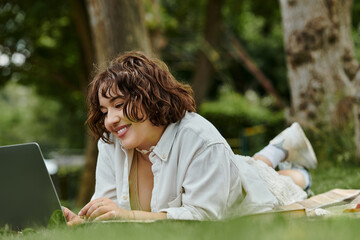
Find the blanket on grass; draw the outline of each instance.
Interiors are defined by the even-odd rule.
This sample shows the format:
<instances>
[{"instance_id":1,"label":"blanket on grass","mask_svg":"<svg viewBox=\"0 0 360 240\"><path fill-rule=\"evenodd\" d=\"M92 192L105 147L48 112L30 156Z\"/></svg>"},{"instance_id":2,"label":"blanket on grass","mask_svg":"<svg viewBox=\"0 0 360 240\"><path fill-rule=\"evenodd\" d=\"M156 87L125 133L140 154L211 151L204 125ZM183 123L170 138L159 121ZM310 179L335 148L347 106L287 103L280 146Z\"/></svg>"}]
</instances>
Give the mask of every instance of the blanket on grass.
<instances>
[{"instance_id":1,"label":"blanket on grass","mask_svg":"<svg viewBox=\"0 0 360 240\"><path fill-rule=\"evenodd\" d=\"M346 214L353 217L360 217L360 197L360 189L334 189L327 192L320 194L314 196L305 200L288 205L282 206L270 212L278 213L282 213L291 215L296 216L331 216L342 215Z\"/></svg>"}]
</instances>

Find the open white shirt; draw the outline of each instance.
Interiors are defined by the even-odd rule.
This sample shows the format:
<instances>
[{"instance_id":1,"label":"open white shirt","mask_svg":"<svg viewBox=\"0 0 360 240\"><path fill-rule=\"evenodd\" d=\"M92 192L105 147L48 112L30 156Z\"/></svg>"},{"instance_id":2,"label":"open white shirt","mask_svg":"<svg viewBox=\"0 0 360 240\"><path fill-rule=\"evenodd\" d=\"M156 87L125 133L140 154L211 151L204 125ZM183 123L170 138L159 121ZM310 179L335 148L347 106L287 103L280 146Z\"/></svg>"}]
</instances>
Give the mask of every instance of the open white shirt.
<instances>
[{"instance_id":1,"label":"open white shirt","mask_svg":"<svg viewBox=\"0 0 360 240\"><path fill-rule=\"evenodd\" d=\"M210 219L222 219L229 216L237 216L270 210L278 203L276 199L257 172L247 161L248 157L244 157L234 154L225 140L212 124L196 113L187 113L182 120L167 127L158 143L148 157L152 164L152 170L154 177L154 184L151 201L151 212L166 212L169 219L195 219L199 220ZM120 141L112 136L113 144L108 144L99 139L98 146L99 152L96 173L96 183L95 192L92 199L107 197L115 201L119 207L130 210L129 191L129 174L133 156L133 149L129 150L122 148Z\"/></svg>"}]
</instances>

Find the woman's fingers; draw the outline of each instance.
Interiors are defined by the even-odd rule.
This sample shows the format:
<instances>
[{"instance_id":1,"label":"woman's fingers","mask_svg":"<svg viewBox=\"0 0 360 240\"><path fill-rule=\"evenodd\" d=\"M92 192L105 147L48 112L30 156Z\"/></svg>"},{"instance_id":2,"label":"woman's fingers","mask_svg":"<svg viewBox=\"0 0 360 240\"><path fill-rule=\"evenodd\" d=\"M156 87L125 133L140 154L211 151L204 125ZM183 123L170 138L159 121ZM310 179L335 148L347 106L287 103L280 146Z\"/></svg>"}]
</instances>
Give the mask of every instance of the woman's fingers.
<instances>
[{"instance_id":1,"label":"woman's fingers","mask_svg":"<svg viewBox=\"0 0 360 240\"><path fill-rule=\"evenodd\" d=\"M106 198L100 198L92 201L85 205L81 210L78 215L82 217L86 215L86 219L93 220L101 220L119 218L124 219L128 219L130 214L128 210L122 209L121 209L117 206L115 202L110 199Z\"/></svg>"},{"instance_id":2,"label":"woman's fingers","mask_svg":"<svg viewBox=\"0 0 360 240\"><path fill-rule=\"evenodd\" d=\"M84 222L84 220L82 219L70 210L68 208L64 207L62 207L63 212L65 217L67 221L67 225L70 226L72 226L80 224Z\"/></svg>"},{"instance_id":3,"label":"woman's fingers","mask_svg":"<svg viewBox=\"0 0 360 240\"><path fill-rule=\"evenodd\" d=\"M66 207L62 207L63 213L67 221L71 221L71 219L77 216L77 215L67 208Z\"/></svg>"},{"instance_id":4,"label":"woman's fingers","mask_svg":"<svg viewBox=\"0 0 360 240\"><path fill-rule=\"evenodd\" d=\"M120 219L130 219L131 212L128 210L122 209L118 207L114 204L115 205L109 205L100 207L93 212L89 217L89 220L98 220L98 219L102 220L109 219L107 220Z\"/></svg>"},{"instance_id":5,"label":"woman's fingers","mask_svg":"<svg viewBox=\"0 0 360 240\"><path fill-rule=\"evenodd\" d=\"M105 201L105 198L100 198L91 201L82 208L78 214L80 216L86 215L88 217L94 210L103 205L104 205L103 201Z\"/></svg>"},{"instance_id":6,"label":"woman's fingers","mask_svg":"<svg viewBox=\"0 0 360 240\"><path fill-rule=\"evenodd\" d=\"M114 210L107 212L99 216L94 219L95 221L106 220L113 220L117 219L117 215L115 210Z\"/></svg>"},{"instance_id":7,"label":"woman's fingers","mask_svg":"<svg viewBox=\"0 0 360 240\"><path fill-rule=\"evenodd\" d=\"M101 202L94 202L90 207L86 213L85 214L87 218L90 218L93 214L94 212L100 208L104 207L104 204Z\"/></svg>"},{"instance_id":8,"label":"woman's fingers","mask_svg":"<svg viewBox=\"0 0 360 240\"><path fill-rule=\"evenodd\" d=\"M116 218L122 217L120 213L122 212L120 208L115 204L109 204L111 205L102 206L98 208L89 215L88 218L89 220L93 220L101 216L101 219L114 219L114 217L118 217ZM123 210L126 211L128 210Z\"/></svg>"},{"instance_id":9,"label":"woman's fingers","mask_svg":"<svg viewBox=\"0 0 360 240\"><path fill-rule=\"evenodd\" d=\"M80 211L78 215L77 215L67 208L64 207L63 210L64 214L69 226L77 225L83 223L85 219L94 220L108 220L120 218L125 219L129 218L129 211L124 209L120 209L115 202L110 199L106 198L100 198L92 201L85 205Z\"/></svg>"},{"instance_id":10,"label":"woman's fingers","mask_svg":"<svg viewBox=\"0 0 360 240\"><path fill-rule=\"evenodd\" d=\"M73 220L67 222L67 225L70 226L74 226L84 223L84 220L79 217L75 218L71 219Z\"/></svg>"},{"instance_id":11,"label":"woman's fingers","mask_svg":"<svg viewBox=\"0 0 360 240\"><path fill-rule=\"evenodd\" d=\"M86 216L89 218L87 219L92 220L98 217L99 216L100 216L109 212L113 210L105 206L101 206L103 207L99 207L92 212L91 213L91 214Z\"/></svg>"}]
</instances>

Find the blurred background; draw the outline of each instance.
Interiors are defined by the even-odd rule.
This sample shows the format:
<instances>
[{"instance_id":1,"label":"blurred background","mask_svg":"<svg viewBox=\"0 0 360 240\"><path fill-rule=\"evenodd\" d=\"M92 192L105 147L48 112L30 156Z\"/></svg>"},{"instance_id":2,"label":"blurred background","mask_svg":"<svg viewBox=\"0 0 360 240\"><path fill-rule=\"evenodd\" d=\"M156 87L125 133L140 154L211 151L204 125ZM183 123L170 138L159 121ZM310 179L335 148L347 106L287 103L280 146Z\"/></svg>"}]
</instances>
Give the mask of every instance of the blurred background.
<instances>
[{"instance_id":1,"label":"blurred background","mask_svg":"<svg viewBox=\"0 0 360 240\"><path fill-rule=\"evenodd\" d=\"M132 50L140 50L157 56L165 62L177 80L188 83L193 86L199 113L214 123L236 152L245 155L251 155L260 149L278 132L295 120L302 124L313 144L321 165L357 165L360 161L359 86L360 78L358 61L360 57L360 1L347 1L243 0L90 0L39 1L0 0L0 145L5 145L29 142L39 142L61 199L71 205L81 205L88 201L93 192L96 157L96 145L88 133L86 125L86 93L88 84L97 69L101 69L106 63L121 52Z\"/></svg>"}]
</instances>

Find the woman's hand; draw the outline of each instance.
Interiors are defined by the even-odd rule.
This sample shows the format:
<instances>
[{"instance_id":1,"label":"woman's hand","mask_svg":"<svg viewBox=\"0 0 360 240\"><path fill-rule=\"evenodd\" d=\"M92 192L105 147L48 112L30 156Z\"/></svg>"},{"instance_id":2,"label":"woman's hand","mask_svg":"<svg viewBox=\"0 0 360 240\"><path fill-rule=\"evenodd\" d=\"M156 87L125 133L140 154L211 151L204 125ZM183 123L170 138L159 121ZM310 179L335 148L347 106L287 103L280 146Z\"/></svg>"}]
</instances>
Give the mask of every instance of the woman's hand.
<instances>
[{"instance_id":1,"label":"woman's hand","mask_svg":"<svg viewBox=\"0 0 360 240\"><path fill-rule=\"evenodd\" d=\"M80 217L86 217L86 219L91 220L106 220L123 219L132 220L134 219L134 215L132 211L126 210L118 207L115 202L108 198L102 198L96 199L90 202L84 206L81 210L78 215Z\"/></svg>"},{"instance_id":2,"label":"woman's hand","mask_svg":"<svg viewBox=\"0 0 360 240\"><path fill-rule=\"evenodd\" d=\"M67 225L69 226L73 226L78 225L85 222L84 221L81 217L80 217L67 208L66 207L62 207L63 212L65 217L67 221Z\"/></svg>"}]
</instances>

